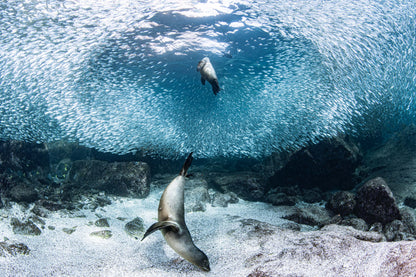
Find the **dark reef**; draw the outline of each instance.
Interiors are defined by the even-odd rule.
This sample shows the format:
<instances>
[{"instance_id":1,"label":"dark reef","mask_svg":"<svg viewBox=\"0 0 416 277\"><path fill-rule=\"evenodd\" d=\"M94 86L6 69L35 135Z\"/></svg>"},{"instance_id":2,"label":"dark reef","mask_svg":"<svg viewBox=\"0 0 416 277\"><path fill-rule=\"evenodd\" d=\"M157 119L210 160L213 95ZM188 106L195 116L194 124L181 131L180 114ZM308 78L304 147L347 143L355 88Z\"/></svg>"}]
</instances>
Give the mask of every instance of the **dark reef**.
<instances>
[{"instance_id":1,"label":"dark reef","mask_svg":"<svg viewBox=\"0 0 416 277\"><path fill-rule=\"evenodd\" d=\"M249 201L264 201L276 206L286 206L287 212L285 218L299 224L321 227L330 224L348 225L362 231L375 231L384 235L387 240L412 240L416 238L416 219L415 215L416 197L416 127L411 125L383 141L379 140L370 147L368 141L363 145L357 140L341 136L325 139L320 142L289 153L277 153L262 160L246 159L196 160L191 170L186 189L187 211L205 211L208 204L217 207L225 207L242 199ZM46 217L50 211L66 210L75 212L86 208L94 210L112 203L110 195L139 198L148 196L151 186L164 187L177 172L182 160L168 160L131 154L122 156L100 152L72 143L57 142L48 144L41 144L7 141L0 143L0 208L9 208L11 203L16 202L24 206L33 203L32 214L38 218ZM36 225L42 226L32 218L21 221L15 218L10 223L15 232L36 235L42 231Z\"/></svg>"}]
</instances>

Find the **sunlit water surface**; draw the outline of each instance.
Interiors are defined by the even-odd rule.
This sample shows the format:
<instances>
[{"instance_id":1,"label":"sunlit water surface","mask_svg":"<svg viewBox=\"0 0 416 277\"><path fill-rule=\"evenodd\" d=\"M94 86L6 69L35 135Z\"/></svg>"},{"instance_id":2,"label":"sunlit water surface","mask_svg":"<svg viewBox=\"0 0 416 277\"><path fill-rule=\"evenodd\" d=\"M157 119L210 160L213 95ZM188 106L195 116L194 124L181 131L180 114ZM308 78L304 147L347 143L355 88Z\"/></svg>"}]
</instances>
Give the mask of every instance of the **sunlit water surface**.
<instances>
[{"instance_id":1,"label":"sunlit water surface","mask_svg":"<svg viewBox=\"0 0 416 277\"><path fill-rule=\"evenodd\" d=\"M2 1L0 10L0 138L39 141L70 140L105 151L120 153L143 151L167 157L176 157L193 150L196 157L234 156L261 157L280 150L298 147L341 132L364 136L380 129L396 128L404 123L415 122L416 102L416 31L416 5L414 1L364 1L195 1L17 1ZM202 86L196 64L207 55L215 67L222 90L215 97L209 84Z\"/></svg>"}]
</instances>

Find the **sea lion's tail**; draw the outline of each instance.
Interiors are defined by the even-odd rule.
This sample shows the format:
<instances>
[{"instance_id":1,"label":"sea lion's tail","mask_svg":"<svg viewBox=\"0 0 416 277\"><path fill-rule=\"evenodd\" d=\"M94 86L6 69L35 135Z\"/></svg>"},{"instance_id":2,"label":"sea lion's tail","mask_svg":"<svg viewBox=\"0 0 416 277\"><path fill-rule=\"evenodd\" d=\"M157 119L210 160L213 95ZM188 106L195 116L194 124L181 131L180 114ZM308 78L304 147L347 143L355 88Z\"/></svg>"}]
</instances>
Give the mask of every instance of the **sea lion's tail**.
<instances>
[{"instance_id":1,"label":"sea lion's tail","mask_svg":"<svg viewBox=\"0 0 416 277\"><path fill-rule=\"evenodd\" d=\"M184 176L186 175L187 171L191 165L193 158L192 156L193 152L191 152L188 156L181 170L179 175Z\"/></svg>"},{"instance_id":2,"label":"sea lion's tail","mask_svg":"<svg viewBox=\"0 0 416 277\"><path fill-rule=\"evenodd\" d=\"M220 87L217 79L213 79L215 80L210 81L210 83L212 86L212 90L215 95L219 94L218 93L221 89Z\"/></svg>"}]
</instances>

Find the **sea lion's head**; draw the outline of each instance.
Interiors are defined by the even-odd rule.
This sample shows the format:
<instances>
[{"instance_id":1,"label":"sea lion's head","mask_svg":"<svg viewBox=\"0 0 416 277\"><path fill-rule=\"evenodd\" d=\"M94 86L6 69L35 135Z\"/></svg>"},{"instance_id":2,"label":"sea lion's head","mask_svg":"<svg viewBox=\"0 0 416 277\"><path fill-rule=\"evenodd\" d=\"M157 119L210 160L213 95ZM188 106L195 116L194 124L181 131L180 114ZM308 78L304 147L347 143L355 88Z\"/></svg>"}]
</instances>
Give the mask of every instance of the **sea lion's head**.
<instances>
[{"instance_id":1,"label":"sea lion's head","mask_svg":"<svg viewBox=\"0 0 416 277\"><path fill-rule=\"evenodd\" d=\"M197 71L201 71L201 70L206 64L210 62L208 57L204 57L201 61L200 60L197 66Z\"/></svg>"},{"instance_id":2,"label":"sea lion's head","mask_svg":"<svg viewBox=\"0 0 416 277\"><path fill-rule=\"evenodd\" d=\"M209 270L210 272L210 266L208 258L203 252L198 249L199 251L195 253L192 254L194 254L190 261L201 269L208 272Z\"/></svg>"}]
</instances>

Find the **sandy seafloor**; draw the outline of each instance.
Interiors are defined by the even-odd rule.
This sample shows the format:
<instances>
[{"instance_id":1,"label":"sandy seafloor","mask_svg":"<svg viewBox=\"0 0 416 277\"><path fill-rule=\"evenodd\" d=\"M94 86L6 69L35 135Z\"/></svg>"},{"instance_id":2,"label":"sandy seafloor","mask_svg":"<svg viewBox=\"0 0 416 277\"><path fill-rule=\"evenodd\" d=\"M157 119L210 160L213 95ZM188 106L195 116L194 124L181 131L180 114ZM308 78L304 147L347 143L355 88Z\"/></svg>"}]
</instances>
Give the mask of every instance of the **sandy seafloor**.
<instances>
[{"instance_id":1,"label":"sandy seafloor","mask_svg":"<svg viewBox=\"0 0 416 277\"><path fill-rule=\"evenodd\" d=\"M264 230L255 226L243 226L240 219L253 219L279 226L290 221L280 218L285 212L284 207L275 207L270 204L241 201L224 208L208 205L206 212L192 212L186 214L187 224L196 245L206 253L210 260L211 272L204 272L180 258L176 253L167 246L159 231L142 241L129 236L124 230L124 224L138 216L144 219L146 228L156 220L158 203L162 190L156 189L146 199L114 198L112 204L96 210L84 210L74 215L83 214L87 217L76 217L72 214L59 211L51 213L45 220L47 226L55 226L55 231L45 227L40 236L28 236L14 234L9 223L12 216L22 218L26 217L24 209L17 205L7 210L1 210L0 231L1 236L26 244L30 249L29 255L23 255L0 257L0 276L250 276L310 276L405 276L416 269L416 242L377 243L360 240L337 229L325 231L313 230L301 232L283 229L265 224ZM89 236L91 232L107 229L112 231L112 237L108 239ZM111 227L101 228L90 223L97 220L100 216L107 218ZM76 231L70 235L62 231L62 228L76 227ZM126 218L123 222L117 217Z\"/></svg>"}]
</instances>

